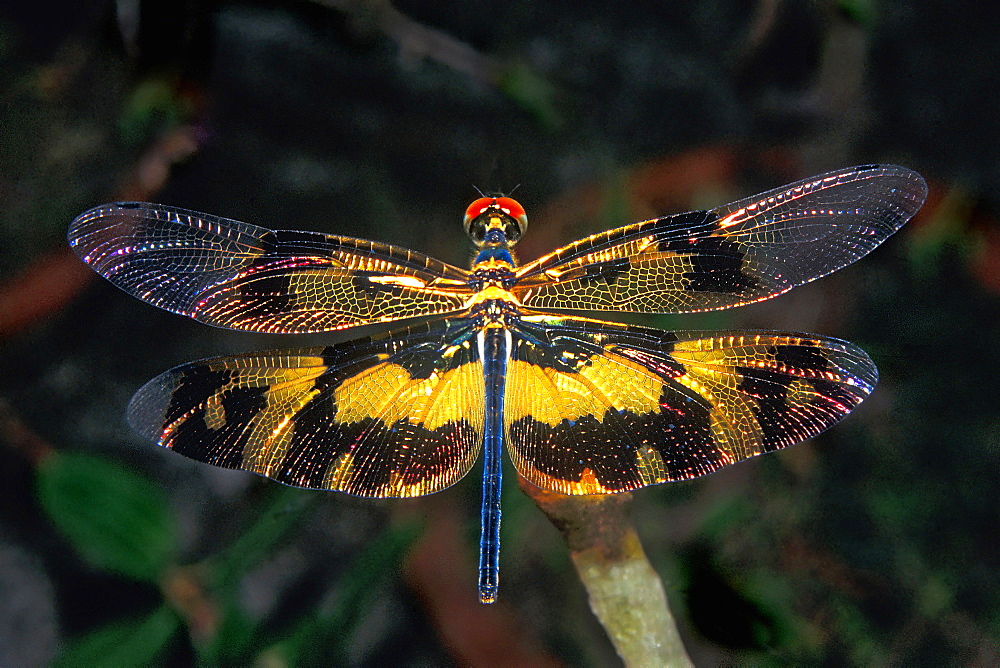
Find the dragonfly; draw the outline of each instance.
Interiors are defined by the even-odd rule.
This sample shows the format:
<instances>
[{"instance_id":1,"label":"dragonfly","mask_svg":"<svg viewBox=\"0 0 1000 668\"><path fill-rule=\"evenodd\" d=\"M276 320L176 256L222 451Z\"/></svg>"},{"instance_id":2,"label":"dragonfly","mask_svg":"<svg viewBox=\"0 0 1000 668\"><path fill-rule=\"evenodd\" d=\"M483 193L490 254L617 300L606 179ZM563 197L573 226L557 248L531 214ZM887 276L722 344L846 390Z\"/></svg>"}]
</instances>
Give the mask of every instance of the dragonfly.
<instances>
[{"instance_id":1,"label":"dragonfly","mask_svg":"<svg viewBox=\"0 0 1000 668\"><path fill-rule=\"evenodd\" d=\"M479 600L493 603L498 593L503 449L519 475L535 486L567 495L614 494L705 475L735 463L803 441L833 426L863 401L877 383L877 368L866 352L848 342L820 335L769 331L667 331L594 319L581 312L683 313L730 308L771 298L851 264L877 247L916 213L927 195L926 181L916 172L894 165L862 165L824 174L709 210L668 215L591 235L521 265L512 251L528 227L524 208L510 196L479 197L465 210L464 227L477 253L467 271L397 245L320 233L271 229L174 207L132 201L102 205L81 214L69 227L68 242L85 263L118 287L151 305L215 326L263 333L313 333L408 320L407 326L329 346L237 354L185 364L160 374L137 391L128 407L128 420L138 435L204 464L252 472L284 484L372 498L417 497L438 492L460 481L483 456Z\"/></svg>"}]
</instances>

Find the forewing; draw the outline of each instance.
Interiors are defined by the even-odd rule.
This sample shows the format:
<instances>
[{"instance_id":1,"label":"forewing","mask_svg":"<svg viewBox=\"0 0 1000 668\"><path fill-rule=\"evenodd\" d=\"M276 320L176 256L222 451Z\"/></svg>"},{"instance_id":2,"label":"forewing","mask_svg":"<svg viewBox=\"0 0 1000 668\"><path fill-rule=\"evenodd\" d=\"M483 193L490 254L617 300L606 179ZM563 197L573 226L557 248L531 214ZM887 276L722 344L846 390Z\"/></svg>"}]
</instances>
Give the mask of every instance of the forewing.
<instances>
[{"instance_id":1,"label":"forewing","mask_svg":"<svg viewBox=\"0 0 1000 668\"><path fill-rule=\"evenodd\" d=\"M293 486L341 491L364 497L409 497L433 493L452 485L467 473L480 451L483 426L484 384L481 364L475 347L462 340L462 323L437 322L329 347L247 354L206 360L178 367L151 380L132 399L128 414L132 428L148 439L195 460L227 468L250 471Z\"/></svg>"},{"instance_id":2,"label":"forewing","mask_svg":"<svg viewBox=\"0 0 1000 668\"><path fill-rule=\"evenodd\" d=\"M216 326L261 332L294 333L327 331L356 325L451 312L463 307L467 272L410 250L379 243L311 232L275 231L236 221L166 206L143 203L118 203L99 206L80 215L69 228L68 241L83 261L123 290L158 307Z\"/></svg>"},{"instance_id":3,"label":"forewing","mask_svg":"<svg viewBox=\"0 0 1000 668\"><path fill-rule=\"evenodd\" d=\"M712 210L673 215L612 230L580 240L520 268L514 292L527 307L553 309L585 309L646 312L685 312L720 309L766 299L842 268L869 253L914 215L926 198L926 183L918 173L894 165L868 165L824 174Z\"/></svg>"},{"instance_id":4,"label":"forewing","mask_svg":"<svg viewBox=\"0 0 1000 668\"><path fill-rule=\"evenodd\" d=\"M780 449L816 435L842 419L870 393L877 380L877 369L865 352L845 341L804 334L727 332L670 332L583 319L534 316L525 319L516 331L514 355L508 366L505 404L508 447L516 470L536 486L566 494L589 494L621 492L653 484L694 478L762 453Z\"/></svg>"}]
</instances>

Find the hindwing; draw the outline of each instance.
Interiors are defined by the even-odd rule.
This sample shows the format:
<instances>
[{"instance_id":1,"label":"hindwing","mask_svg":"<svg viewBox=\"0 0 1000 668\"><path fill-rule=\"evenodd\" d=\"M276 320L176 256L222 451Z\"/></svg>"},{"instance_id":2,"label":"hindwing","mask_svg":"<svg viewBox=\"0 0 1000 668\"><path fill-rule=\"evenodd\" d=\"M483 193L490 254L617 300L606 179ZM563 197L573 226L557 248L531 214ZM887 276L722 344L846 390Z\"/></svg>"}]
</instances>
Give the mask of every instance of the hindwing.
<instances>
[{"instance_id":1,"label":"hindwing","mask_svg":"<svg viewBox=\"0 0 1000 668\"><path fill-rule=\"evenodd\" d=\"M566 494L614 493L665 482L694 478L757 455L789 446L818 434L842 419L870 393L877 380L877 369L865 352L847 342L813 335L767 332L671 332L584 319L538 315L525 318L517 329L513 358L508 366L505 405L508 448L516 470L536 486Z\"/></svg>"},{"instance_id":2,"label":"hindwing","mask_svg":"<svg viewBox=\"0 0 1000 668\"><path fill-rule=\"evenodd\" d=\"M364 497L408 497L433 493L454 484L469 471L481 449L484 407L482 367L476 347L469 343L466 324L462 321L438 322L328 347L246 354L211 359L180 366L151 380L134 395L127 414L134 429L154 442L196 460L223 467L249 471L298 487L337 490Z\"/></svg>"}]
</instances>

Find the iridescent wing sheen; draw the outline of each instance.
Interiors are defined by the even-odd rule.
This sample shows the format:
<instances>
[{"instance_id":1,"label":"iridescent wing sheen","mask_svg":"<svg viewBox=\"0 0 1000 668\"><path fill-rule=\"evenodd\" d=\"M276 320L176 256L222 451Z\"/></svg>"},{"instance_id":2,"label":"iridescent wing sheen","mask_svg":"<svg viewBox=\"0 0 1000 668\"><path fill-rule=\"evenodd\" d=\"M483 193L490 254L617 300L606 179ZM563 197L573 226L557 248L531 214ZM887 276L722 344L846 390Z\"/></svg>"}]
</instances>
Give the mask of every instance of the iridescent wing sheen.
<instances>
[{"instance_id":1,"label":"iridescent wing sheen","mask_svg":"<svg viewBox=\"0 0 1000 668\"><path fill-rule=\"evenodd\" d=\"M871 392L877 380L877 369L865 352L845 341L811 335L768 332L671 332L584 319L531 314L516 327L513 357L508 365L505 404L508 449L516 470L536 486L566 494L610 493L701 476L750 457L789 446L820 433L842 419Z\"/></svg>"},{"instance_id":2,"label":"iridescent wing sheen","mask_svg":"<svg viewBox=\"0 0 1000 668\"><path fill-rule=\"evenodd\" d=\"M125 291L156 306L216 326L261 332L294 333L327 331L357 325L459 311L468 295L467 272L407 249L369 241L310 232L275 231L236 221L166 206L143 203L118 203L99 206L84 213L73 222L67 235L71 246L87 264Z\"/></svg>"},{"instance_id":3,"label":"iridescent wing sheen","mask_svg":"<svg viewBox=\"0 0 1000 668\"><path fill-rule=\"evenodd\" d=\"M482 366L476 346L470 344L468 323L462 320L440 321L328 347L246 354L211 359L180 366L149 381L132 399L127 415L135 431L160 445L201 462L256 473L292 486L333 490L366 497L409 497L433 493L454 484L468 472L480 452L484 419L484 388Z\"/></svg>"},{"instance_id":4,"label":"iridescent wing sheen","mask_svg":"<svg viewBox=\"0 0 1000 668\"><path fill-rule=\"evenodd\" d=\"M890 165L868 165L827 173L708 211L685 213L639 223L597 234L569 245L519 268L514 293L525 306L537 309L583 309L646 312L687 312L720 309L770 298L850 264L873 250L915 214L926 197L927 188L922 176L908 169Z\"/></svg>"}]
</instances>

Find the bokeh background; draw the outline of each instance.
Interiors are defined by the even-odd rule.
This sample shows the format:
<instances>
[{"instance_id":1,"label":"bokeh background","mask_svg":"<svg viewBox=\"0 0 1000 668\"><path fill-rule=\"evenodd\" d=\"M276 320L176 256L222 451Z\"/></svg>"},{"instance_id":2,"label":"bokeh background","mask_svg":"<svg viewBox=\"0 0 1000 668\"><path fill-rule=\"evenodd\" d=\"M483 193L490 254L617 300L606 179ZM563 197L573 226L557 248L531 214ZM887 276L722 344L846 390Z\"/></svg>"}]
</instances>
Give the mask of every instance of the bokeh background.
<instances>
[{"instance_id":1,"label":"bokeh background","mask_svg":"<svg viewBox=\"0 0 1000 668\"><path fill-rule=\"evenodd\" d=\"M694 481L638 491L632 517L661 576L688 650L697 665L996 665L1000 659L1000 516L998 505L1000 274L1000 30L991 4L863 0L635 2L327 0L289 2L43 0L0 7L0 544L0 665L489 665L614 665L614 650L590 614L561 537L507 477L501 602L488 608L476 602L474 566L478 535L479 476L426 500L372 502L287 488L254 476L204 466L138 441L123 422L128 398L145 380L174 365L211 355L338 341L350 336L270 337L212 329L142 304L92 275L65 246L64 229L78 213L105 200L148 199L273 227L333 232L405 245L463 266L471 255L458 223L476 188L516 192L532 223L520 254L526 260L585 234L657 214L709 207L833 168L882 161L908 165L927 176L932 194L918 218L859 264L765 304L701 316L632 318L663 328L762 328L814 332L853 340L871 353L883 375L877 391L846 422L809 442Z\"/></svg>"}]
</instances>

